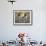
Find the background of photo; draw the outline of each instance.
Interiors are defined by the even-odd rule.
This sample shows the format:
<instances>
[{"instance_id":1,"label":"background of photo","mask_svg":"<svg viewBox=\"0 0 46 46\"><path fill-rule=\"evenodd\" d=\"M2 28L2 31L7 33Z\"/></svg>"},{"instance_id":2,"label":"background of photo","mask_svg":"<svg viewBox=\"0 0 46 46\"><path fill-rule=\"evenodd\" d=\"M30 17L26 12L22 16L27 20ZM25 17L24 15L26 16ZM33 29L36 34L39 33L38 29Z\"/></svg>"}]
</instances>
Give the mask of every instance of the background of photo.
<instances>
[{"instance_id":1,"label":"background of photo","mask_svg":"<svg viewBox=\"0 0 46 46\"><path fill-rule=\"evenodd\" d=\"M31 17L30 12L24 12L26 11L22 12L20 10L19 14L17 11L15 14L15 23L30 23L30 15Z\"/></svg>"},{"instance_id":2,"label":"background of photo","mask_svg":"<svg viewBox=\"0 0 46 46\"><path fill-rule=\"evenodd\" d=\"M0 41L5 40L3 41L11 40L15 40L15 39L17 36L19 32L24 32L28 33L31 38L31 39L39 41L43 40L44 42L46 39L46 0L16 0L16 1L13 5L9 2L6 0L0 0ZM33 10L33 22L32 26L14 26L13 23L13 10L21 10L19 9L23 10L21 9L25 10L25 9L29 10Z\"/></svg>"}]
</instances>

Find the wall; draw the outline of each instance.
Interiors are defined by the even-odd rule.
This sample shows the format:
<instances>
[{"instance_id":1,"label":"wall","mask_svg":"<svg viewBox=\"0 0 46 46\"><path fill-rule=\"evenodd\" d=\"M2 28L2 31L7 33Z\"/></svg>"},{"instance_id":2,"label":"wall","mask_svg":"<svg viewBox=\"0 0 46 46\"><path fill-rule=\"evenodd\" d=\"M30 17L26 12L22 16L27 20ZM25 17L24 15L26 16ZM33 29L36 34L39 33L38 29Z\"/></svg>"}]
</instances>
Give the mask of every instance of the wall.
<instances>
[{"instance_id":1,"label":"wall","mask_svg":"<svg viewBox=\"0 0 46 46\"><path fill-rule=\"evenodd\" d=\"M18 32L25 32L31 35L30 37L34 40L41 41L39 40L44 40L42 41L46 40L46 0L16 0L16 4L15 2L13 5L9 2L6 0L0 0L0 40L12 40L10 39L14 40L15 40L15 39L17 36ZM24 10L25 9L34 11L33 12L33 25L31 26L14 26L13 23L13 10L19 10L20 9Z\"/></svg>"}]
</instances>

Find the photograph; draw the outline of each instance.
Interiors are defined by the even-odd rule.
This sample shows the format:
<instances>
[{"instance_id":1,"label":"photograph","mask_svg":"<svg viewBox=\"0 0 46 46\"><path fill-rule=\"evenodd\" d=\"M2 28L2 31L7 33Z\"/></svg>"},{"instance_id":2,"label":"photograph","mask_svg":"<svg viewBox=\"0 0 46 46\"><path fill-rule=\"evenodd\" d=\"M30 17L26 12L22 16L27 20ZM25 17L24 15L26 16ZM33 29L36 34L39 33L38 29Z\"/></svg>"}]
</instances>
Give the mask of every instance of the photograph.
<instances>
[{"instance_id":1,"label":"photograph","mask_svg":"<svg viewBox=\"0 0 46 46\"><path fill-rule=\"evenodd\" d=\"M13 24L21 24L19 25L23 24L21 25L28 24L32 24L32 10L13 10Z\"/></svg>"}]
</instances>

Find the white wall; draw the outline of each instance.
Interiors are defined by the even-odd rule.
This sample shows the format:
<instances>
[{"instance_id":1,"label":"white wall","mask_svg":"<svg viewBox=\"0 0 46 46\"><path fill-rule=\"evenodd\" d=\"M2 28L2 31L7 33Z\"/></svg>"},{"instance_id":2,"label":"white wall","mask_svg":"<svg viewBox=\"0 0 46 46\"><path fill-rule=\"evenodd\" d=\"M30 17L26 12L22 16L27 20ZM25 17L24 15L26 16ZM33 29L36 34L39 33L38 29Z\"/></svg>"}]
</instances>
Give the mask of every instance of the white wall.
<instances>
[{"instance_id":1,"label":"white wall","mask_svg":"<svg viewBox=\"0 0 46 46\"><path fill-rule=\"evenodd\" d=\"M14 40L16 38L18 33L21 32L25 32L31 34L31 38L34 40L41 41L39 40L44 40L42 41L46 40L46 0L16 0L16 4L15 2L13 5L6 0L0 0L0 40L12 40L10 39ZM33 12L33 25L31 26L14 26L13 23L13 10L20 10L20 9L24 10L25 9L34 11Z\"/></svg>"}]
</instances>

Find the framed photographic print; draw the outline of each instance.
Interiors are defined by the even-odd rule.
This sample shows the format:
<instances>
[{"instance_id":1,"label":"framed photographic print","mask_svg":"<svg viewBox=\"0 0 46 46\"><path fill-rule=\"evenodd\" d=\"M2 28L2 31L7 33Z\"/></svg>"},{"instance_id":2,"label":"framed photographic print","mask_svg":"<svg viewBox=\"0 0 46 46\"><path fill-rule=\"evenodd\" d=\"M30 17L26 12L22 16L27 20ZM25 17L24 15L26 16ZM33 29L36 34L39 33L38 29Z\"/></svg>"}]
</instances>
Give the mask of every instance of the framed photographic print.
<instances>
[{"instance_id":1,"label":"framed photographic print","mask_svg":"<svg viewBox=\"0 0 46 46\"><path fill-rule=\"evenodd\" d=\"M32 10L13 10L13 24L16 25L32 25Z\"/></svg>"}]
</instances>

